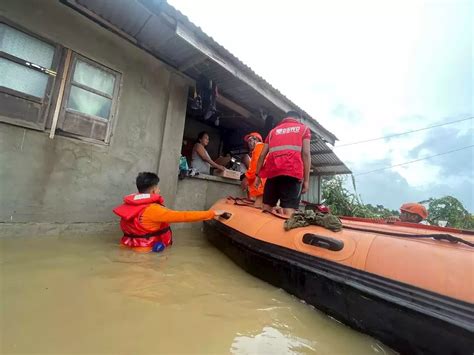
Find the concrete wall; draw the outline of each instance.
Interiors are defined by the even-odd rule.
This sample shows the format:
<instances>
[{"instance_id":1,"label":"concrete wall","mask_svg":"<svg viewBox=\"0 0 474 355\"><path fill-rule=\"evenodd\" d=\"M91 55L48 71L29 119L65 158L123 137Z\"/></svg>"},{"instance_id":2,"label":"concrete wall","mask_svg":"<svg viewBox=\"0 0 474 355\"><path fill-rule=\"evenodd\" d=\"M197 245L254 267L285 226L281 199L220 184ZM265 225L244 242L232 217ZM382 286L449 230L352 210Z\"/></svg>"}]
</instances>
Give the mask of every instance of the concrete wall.
<instances>
[{"instance_id":1,"label":"concrete wall","mask_svg":"<svg viewBox=\"0 0 474 355\"><path fill-rule=\"evenodd\" d=\"M179 159L181 155L182 136L185 122L187 95L189 83L172 73L169 91L169 99L166 117L162 137L161 155L159 160L158 171L160 178L160 188L164 197L167 201L168 206L173 207L175 202L175 198L177 190L177 179L179 171Z\"/></svg>"},{"instance_id":2,"label":"concrete wall","mask_svg":"<svg viewBox=\"0 0 474 355\"><path fill-rule=\"evenodd\" d=\"M176 190L176 172L183 133L187 86L186 80L173 73L161 62L82 16L55 0L34 1L30 0L1 0L0 5L0 14L33 32L60 44L121 73L122 77L119 102L114 131L109 147L58 136L53 140L49 139L48 134L0 123L0 229L10 223L96 223L116 221L111 209L121 202L122 195L135 191L134 179L138 171L159 171L164 196L172 205Z\"/></svg>"},{"instance_id":3,"label":"concrete wall","mask_svg":"<svg viewBox=\"0 0 474 355\"><path fill-rule=\"evenodd\" d=\"M179 210L207 210L219 199L229 196L243 196L240 186L240 182L237 182L230 180L212 176L205 179L193 178L187 178L178 182L178 190L175 203L175 208ZM174 225L177 228L191 228L202 225L200 221L199 223L186 223Z\"/></svg>"}]
</instances>

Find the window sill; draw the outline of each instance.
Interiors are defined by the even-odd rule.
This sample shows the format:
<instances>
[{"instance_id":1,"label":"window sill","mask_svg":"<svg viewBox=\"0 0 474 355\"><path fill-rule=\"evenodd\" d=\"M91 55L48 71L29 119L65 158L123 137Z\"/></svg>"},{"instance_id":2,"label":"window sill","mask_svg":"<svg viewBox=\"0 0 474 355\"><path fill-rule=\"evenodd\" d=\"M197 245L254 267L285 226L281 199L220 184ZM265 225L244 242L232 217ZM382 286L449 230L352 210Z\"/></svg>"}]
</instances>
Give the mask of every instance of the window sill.
<instances>
[{"instance_id":1,"label":"window sill","mask_svg":"<svg viewBox=\"0 0 474 355\"><path fill-rule=\"evenodd\" d=\"M239 185L241 184L239 180L230 179L221 177L220 176L216 176L204 174L198 174L200 175L187 177L184 179L197 179L210 181L215 182L228 184L235 185Z\"/></svg>"},{"instance_id":2,"label":"window sill","mask_svg":"<svg viewBox=\"0 0 474 355\"><path fill-rule=\"evenodd\" d=\"M83 137L58 130L56 130L54 137L54 139L63 139L67 140L81 143L86 144L103 148L109 148L110 146L110 142L106 142L89 138ZM50 130L49 129L43 132L50 134Z\"/></svg>"}]
</instances>

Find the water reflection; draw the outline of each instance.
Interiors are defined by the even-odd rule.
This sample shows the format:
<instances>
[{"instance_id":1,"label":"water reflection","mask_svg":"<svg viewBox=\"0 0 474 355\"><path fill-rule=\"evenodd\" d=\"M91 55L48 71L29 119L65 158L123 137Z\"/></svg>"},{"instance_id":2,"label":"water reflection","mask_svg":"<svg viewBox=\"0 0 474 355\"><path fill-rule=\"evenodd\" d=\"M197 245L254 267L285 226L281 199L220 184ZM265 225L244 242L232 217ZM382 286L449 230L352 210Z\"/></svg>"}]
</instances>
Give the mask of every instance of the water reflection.
<instances>
[{"instance_id":1,"label":"water reflection","mask_svg":"<svg viewBox=\"0 0 474 355\"><path fill-rule=\"evenodd\" d=\"M263 328L260 332L254 335L239 335L235 338L230 351L235 354L298 354L312 352L316 352L317 348L317 343L312 341L288 334L286 334L275 328L268 326Z\"/></svg>"}]
</instances>

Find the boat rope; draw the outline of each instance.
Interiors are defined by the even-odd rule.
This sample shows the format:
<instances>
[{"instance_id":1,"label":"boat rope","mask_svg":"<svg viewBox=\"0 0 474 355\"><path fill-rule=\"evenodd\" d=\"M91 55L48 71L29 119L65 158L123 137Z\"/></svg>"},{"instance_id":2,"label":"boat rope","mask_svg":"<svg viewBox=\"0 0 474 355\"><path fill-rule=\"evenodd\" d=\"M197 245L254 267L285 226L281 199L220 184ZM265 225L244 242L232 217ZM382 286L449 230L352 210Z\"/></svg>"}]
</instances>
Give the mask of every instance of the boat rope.
<instances>
[{"instance_id":1,"label":"boat rope","mask_svg":"<svg viewBox=\"0 0 474 355\"><path fill-rule=\"evenodd\" d=\"M454 236L450 234L406 234L394 232L380 231L370 229L353 227L344 225L343 228L346 229L368 232L386 235L399 237L410 238L416 238L420 239L425 238L432 238L436 240L444 240L448 241L452 243L459 243L464 244L471 247L474 247L474 243L468 241L462 238Z\"/></svg>"},{"instance_id":2,"label":"boat rope","mask_svg":"<svg viewBox=\"0 0 474 355\"><path fill-rule=\"evenodd\" d=\"M433 234L408 234L393 232L383 231L379 231L371 229L348 226L344 225L343 228L346 229L355 230L364 232L368 232L386 235L398 237L418 239L428 238L432 238L436 240L444 240L448 241L452 243L459 243L464 244L471 247L474 247L474 243L466 240L462 238L454 236L450 234L443 233ZM251 199L229 196L226 199L232 201L234 205L250 207L259 209L253 205L255 204ZM268 213L278 218L286 220L288 217L277 214L271 211L264 211L263 209L262 213ZM380 222L376 218L374 221Z\"/></svg>"},{"instance_id":3,"label":"boat rope","mask_svg":"<svg viewBox=\"0 0 474 355\"><path fill-rule=\"evenodd\" d=\"M243 206L254 207L254 201L251 200L246 198L242 198L238 197L229 196L228 195L227 200L233 201L234 204L239 206Z\"/></svg>"},{"instance_id":4,"label":"boat rope","mask_svg":"<svg viewBox=\"0 0 474 355\"><path fill-rule=\"evenodd\" d=\"M238 197L228 196L227 199L228 201L232 201L234 205L240 206L244 206L253 208L258 209L262 211L262 213L268 213L278 218L286 220L289 218L276 213L272 211L268 211L262 210L254 205L254 201L251 200L246 198L242 198Z\"/></svg>"},{"instance_id":5,"label":"boat rope","mask_svg":"<svg viewBox=\"0 0 474 355\"><path fill-rule=\"evenodd\" d=\"M262 213L267 213L272 215L280 219L287 220L288 220L288 217L275 213L272 211L262 210Z\"/></svg>"}]
</instances>

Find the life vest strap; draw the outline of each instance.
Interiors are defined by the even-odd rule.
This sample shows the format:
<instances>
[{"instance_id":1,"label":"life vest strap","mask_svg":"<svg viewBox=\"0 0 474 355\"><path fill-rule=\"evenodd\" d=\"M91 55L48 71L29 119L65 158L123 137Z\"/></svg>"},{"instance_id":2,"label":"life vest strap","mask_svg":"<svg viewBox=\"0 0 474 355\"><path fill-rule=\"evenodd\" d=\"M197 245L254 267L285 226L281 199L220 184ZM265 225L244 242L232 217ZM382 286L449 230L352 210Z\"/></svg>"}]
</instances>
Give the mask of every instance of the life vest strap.
<instances>
[{"instance_id":1,"label":"life vest strap","mask_svg":"<svg viewBox=\"0 0 474 355\"><path fill-rule=\"evenodd\" d=\"M168 225L168 227L143 235L127 234L124 234L125 237L134 238L143 238L147 239L152 237L159 236L166 233L166 232L171 231L171 229Z\"/></svg>"}]
</instances>

